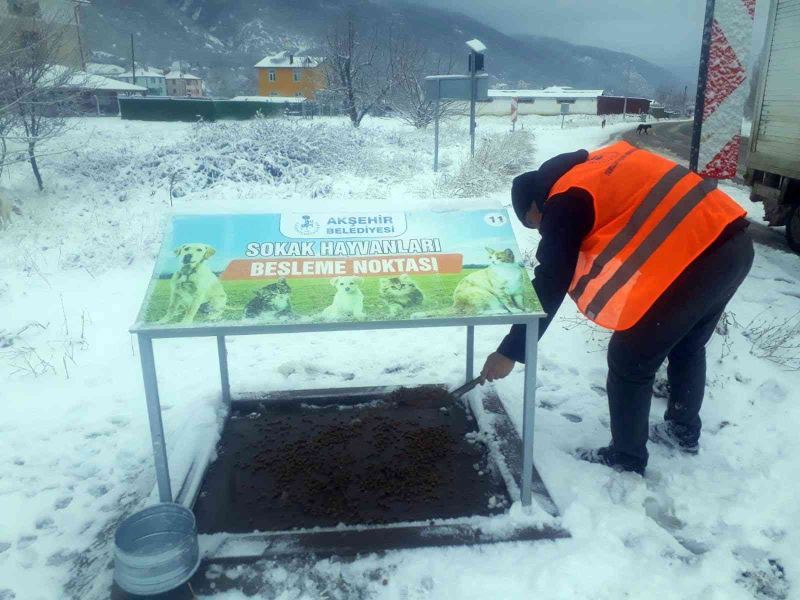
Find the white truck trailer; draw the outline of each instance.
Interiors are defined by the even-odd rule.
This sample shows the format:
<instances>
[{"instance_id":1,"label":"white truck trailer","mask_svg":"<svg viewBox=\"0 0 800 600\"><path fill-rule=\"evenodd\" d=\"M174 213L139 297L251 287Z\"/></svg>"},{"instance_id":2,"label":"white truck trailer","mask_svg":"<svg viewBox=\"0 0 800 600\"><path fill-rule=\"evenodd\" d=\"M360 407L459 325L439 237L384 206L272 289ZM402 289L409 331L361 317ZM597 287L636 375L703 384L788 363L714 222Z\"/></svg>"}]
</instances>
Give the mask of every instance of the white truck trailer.
<instances>
[{"instance_id":1,"label":"white truck trailer","mask_svg":"<svg viewBox=\"0 0 800 600\"><path fill-rule=\"evenodd\" d=\"M765 218L771 226L786 226L787 242L793 250L800 253L800 0L771 0L766 37L766 54L758 86L745 178L752 185L751 200L763 202Z\"/></svg>"}]
</instances>

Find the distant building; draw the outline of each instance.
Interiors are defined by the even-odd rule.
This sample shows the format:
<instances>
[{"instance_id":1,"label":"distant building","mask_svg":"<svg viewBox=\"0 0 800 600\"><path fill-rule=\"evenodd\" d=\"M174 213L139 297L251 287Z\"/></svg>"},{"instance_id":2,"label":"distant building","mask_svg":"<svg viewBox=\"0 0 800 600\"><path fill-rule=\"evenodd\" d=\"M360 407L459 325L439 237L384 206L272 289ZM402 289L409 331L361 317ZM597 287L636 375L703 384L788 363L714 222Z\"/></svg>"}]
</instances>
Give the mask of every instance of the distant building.
<instances>
[{"instance_id":1,"label":"distant building","mask_svg":"<svg viewBox=\"0 0 800 600\"><path fill-rule=\"evenodd\" d=\"M650 109L651 100L646 98L634 97L612 96L603 96L598 98L598 109L597 114L601 115L614 114L621 114L624 112L628 114L647 114Z\"/></svg>"},{"instance_id":2,"label":"distant building","mask_svg":"<svg viewBox=\"0 0 800 600\"><path fill-rule=\"evenodd\" d=\"M649 111L650 99L630 97L626 99L620 96L606 96L603 89L581 90L566 86L552 86L542 89L489 89L488 94L489 98L487 102L480 102L478 110L478 115L494 115L501 116L510 115L512 98L517 98L519 115L531 114L542 115L558 115L562 113L562 105L569 105L569 114L603 115L612 114L622 114L624 108L630 114L645 114Z\"/></svg>"},{"instance_id":3,"label":"distant building","mask_svg":"<svg viewBox=\"0 0 800 600\"><path fill-rule=\"evenodd\" d=\"M663 104L656 102L651 102L649 110L650 115L657 119L667 118L667 112L668 112Z\"/></svg>"},{"instance_id":4,"label":"distant building","mask_svg":"<svg viewBox=\"0 0 800 600\"><path fill-rule=\"evenodd\" d=\"M33 46L42 40L58 44L52 55L48 45L48 59L71 68L81 68L81 53L79 32L75 22L73 0L0 0L0 40L12 40L13 44L23 48Z\"/></svg>"},{"instance_id":5,"label":"distant building","mask_svg":"<svg viewBox=\"0 0 800 600\"><path fill-rule=\"evenodd\" d=\"M294 96L290 97L282 96L238 96L231 99L235 101L254 103L258 103L266 105L280 105L285 114L290 115L309 116L313 116L314 112L313 103L302 96Z\"/></svg>"},{"instance_id":6,"label":"distant building","mask_svg":"<svg viewBox=\"0 0 800 600\"><path fill-rule=\"evenodd\" d=\"M165 74L166 92L167 96L186 97L202 97L204 94L203 80L197 76L178 70L172 70Z\"/></svg>"},{"instance_id":7,"label":"distant building","mask_svg":"<svg viewBox=\"0 0 800 600\"><path fill-rule=\"evenodd\" d=\"M122 74L127 70L123 67L108 63L99 63L89 62L86 66L86 72L93 75L97 75L105 77L116 78Z\"/></svg>"},{"instance_id":8,"label":"distant building","mask_svg":"<svg viewBox=\"0 0 800 600\"><path fill-rule=\"evenodd\" d=\"M512 98L517 98L518 106L518 114L557 115L561 114L561 105L566 104L570 105L569 113L574 114L598 114L598 97L602 96L604 90L581 90L566 86L553 86L542 89L492 89L488 91L489 101L479 105L479 115L510 115Z\"/></svg>"},{"instance_id":9,"label":"distant building","mask_svg":"<svg viewBox=\"0 0 800 600\"><path fill-rule=\"evenodd\" d=\"M148 95L157 96L167 96L167 88L166 77L162 71L145 67L140 68L138 66L135 71L135 79L132 71L126 71L117 75L113 75L114 78L134 85L144 86L147 90Z\"/></svg>"},{"instance_id":10,"label":"distant building","mask_svg":"<svg viewBox=\"0 0 800 600\"><path fill-rule=\"evenodd\" d=\"M283 52L273 56L267 56L255 65L258 78L258 95L268 97L300 97L314 101L317 92L325 88L325 79L319 58L304 56L297 56L288 52Z\"/></svg>"},{"instance_id":11,"label":"distant building","mask_svg":"<svg viewBox=\"0 0 800 600\"><path fill-rule=\"evenodd\" d=\"M119 111L118 96L144 96L147 92L147 88L79 70L74 71L62 65L53 65L45 77L51 77L55 83L54 88L63 96L63 104L56 103L49 108L55 114L64 111L71 115L76 109L84 113L102 115L117 115Z\"/></svg>"}]
</instances>

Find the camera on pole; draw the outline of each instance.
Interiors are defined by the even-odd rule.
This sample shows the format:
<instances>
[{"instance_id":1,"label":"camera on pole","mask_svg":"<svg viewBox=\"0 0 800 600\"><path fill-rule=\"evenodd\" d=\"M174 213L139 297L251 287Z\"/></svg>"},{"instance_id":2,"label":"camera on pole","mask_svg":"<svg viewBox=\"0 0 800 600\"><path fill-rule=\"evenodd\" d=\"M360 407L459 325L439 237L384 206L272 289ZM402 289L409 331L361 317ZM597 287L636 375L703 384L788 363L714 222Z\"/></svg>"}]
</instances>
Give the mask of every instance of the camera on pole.
<instances>
[{"instance_id":1,"label":"camera on pole","mask_svg":"<svg viewBox=\"0 0 800 600\"><path fill-rule=\"evenodd\" d=\"M471 52L468 57L468 69L470 73L476 73L484 70L484 60L485 56L481 53L477 53Z\"/></svg>"}]
</instances>

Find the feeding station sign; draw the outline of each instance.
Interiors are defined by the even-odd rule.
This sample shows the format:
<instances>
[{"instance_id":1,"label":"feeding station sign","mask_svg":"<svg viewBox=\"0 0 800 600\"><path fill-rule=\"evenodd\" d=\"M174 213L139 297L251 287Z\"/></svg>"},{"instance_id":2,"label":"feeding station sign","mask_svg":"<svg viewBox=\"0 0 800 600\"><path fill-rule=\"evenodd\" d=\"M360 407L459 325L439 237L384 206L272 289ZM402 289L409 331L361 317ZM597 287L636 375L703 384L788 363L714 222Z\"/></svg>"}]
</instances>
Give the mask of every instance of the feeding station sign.
<instances>
[{"instance_id":1,"label":"feeding station sign","mask_svg":"<svg viewBox=\"0 0 800 600\"><path fill-rule=\"evenodd\" d=\"M175 479L192 489L172 492L152 345L154 339L180 337L216 337L222 398L230 413L242 399L231 393L226 336L333 331L464 326L466 330L466 380L473 379L474 325L527 324L524 404L519 493L523 505L530 505L537 479L533 465L533 427L538 320L544 316L521 259L506 210L498 209L456 211L305 212L273 214L176 215L169 224L137 321L130 331L138 336L160 501L194 504L207 463L192 469L194 474ZM436 350L429 360L438 360Z\"/></svg>"},{"instance_id":2,"label":"feeding station sign","mask_svg":"<svg viewBox=\"0 0 800 600\"><path fill-rule=\"evenodd\" d=\"M541 309L529 282L505 211L486 210L458 212L303 213L175 217L160 253L137 325L137 329L278 326L314 327L325 324L351 322L408 321L538 313Z\"/></svg>"}]
</instances>

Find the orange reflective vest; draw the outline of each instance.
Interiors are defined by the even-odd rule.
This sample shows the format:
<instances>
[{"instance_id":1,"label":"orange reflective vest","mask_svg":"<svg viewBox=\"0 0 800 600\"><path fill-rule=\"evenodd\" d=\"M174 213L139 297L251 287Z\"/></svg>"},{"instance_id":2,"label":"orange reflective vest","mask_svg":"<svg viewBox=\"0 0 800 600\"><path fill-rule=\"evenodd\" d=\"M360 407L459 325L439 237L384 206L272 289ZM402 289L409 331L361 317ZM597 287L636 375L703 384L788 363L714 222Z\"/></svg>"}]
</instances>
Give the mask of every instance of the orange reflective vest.
<instances>
[{"instance_id":1,"label":"orange reflective vest","mask_svg":"<svg viewBox=\"0 0 800 600\"><path fill-rule=\"evenodd\" d=\"M572 168L554 184L547 199L574 188L582 189L592 197L595 216L593 227L582 243L570 293L580 310L591 320L612 330L624 330L634 326L666 289L698 256L712 244L729 224L747 213L717 187L714 181L704 179L680 165L649 152L637 149L625 142L619 142L589 154L588 161Z\"/></svg>"}]
</instances>

